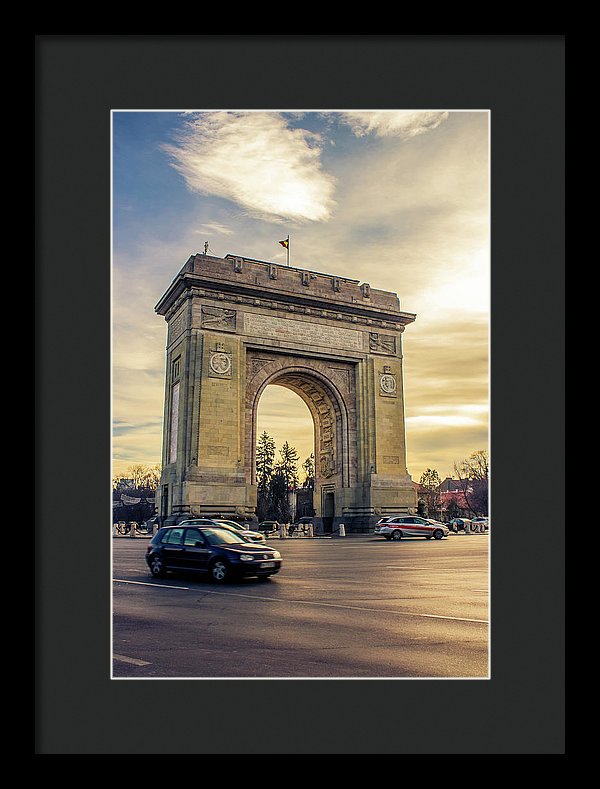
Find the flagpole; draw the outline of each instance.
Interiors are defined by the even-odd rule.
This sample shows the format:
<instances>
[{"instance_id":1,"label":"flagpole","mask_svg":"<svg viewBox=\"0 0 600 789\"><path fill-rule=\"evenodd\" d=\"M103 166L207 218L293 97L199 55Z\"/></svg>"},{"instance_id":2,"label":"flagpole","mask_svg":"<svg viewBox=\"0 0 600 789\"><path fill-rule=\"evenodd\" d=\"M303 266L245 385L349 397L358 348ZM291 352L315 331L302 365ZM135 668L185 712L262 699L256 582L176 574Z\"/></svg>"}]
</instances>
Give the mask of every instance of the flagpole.
<instances>
[{"instance_id":1,"label":"flagpole","mask_svg":"<svg viewBox=\"0 0 600 789\"><path fill-rule=\"evenodd\" d=\"M289 268L290 262L290 245L289 241L290 237L288 233L287 242L288 242L286 250L287 252L287 265Z\"/></svg>"}]
</instances>

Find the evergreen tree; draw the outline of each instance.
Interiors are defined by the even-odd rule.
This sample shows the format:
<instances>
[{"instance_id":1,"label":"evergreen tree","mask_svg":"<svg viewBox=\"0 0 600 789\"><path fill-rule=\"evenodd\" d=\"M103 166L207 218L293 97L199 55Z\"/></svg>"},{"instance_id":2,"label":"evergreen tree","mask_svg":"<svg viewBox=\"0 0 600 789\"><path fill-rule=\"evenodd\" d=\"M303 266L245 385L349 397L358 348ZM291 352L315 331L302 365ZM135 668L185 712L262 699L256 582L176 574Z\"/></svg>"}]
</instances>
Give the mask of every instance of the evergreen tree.
<instances>
[{"instance_id":1,"label":"evergreen tree","mask_svg":"<svg viewBox=\"0 0 600 789\"><path fill-rule=\"evenodd\" d=\"M259 489L268 489L273 471L275 456L275 443L272 437L264 430L259 438L256 450L256 468L257 484Z\"/></svg>"},{"instance_id":2,"label":"evergreen tree","mask_svg":"<svg viewBox=\"0 0 600 789\"><path fill-rule=\"evenodd\" d=\"M256 450L257 502L257 518L261 520L271 517L272 503L272 480L275 457L275 443L272 437L264 430L259 439Z\"/></svg>"},{"instance_id":3,"label":"evergreen tree","mask_svg":"<svg viewBox=\"0 0 600 789\"><path fill-rule=\"evenodd\" d=\"M305 474L305 478L302 486L306 489L314 489L315 473L314 455L315 454L311 453L304 462L302 466Z\"/></svg>"},{"instance_id":4,"label":"evergreen tree","mask_svg":"<svg viewBox=\"0 0 600 789\"><path fill-rule=\"evenodd\" d=\"M288 489L297 487L299 482L298 471L298 465L299 457L295 448L290 446L286 440L280 451L280 460L275 468L276 472L282 475Z\"/></svg>"}]
</instances>

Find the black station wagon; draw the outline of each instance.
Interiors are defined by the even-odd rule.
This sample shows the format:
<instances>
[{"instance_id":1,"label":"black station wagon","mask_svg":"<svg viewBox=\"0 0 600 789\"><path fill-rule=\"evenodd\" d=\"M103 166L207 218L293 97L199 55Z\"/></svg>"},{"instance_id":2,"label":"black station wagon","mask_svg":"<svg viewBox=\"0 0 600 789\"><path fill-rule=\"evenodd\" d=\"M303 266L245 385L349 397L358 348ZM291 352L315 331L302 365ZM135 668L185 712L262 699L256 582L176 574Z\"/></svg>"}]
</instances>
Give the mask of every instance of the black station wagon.
<instances>
[{"instance_id":1,"label":"black station wagon","mask_svg":"<svg viewBox=\"0 0 600 789\"><path fill-rule=\"evenodd\" d=\"M160 577L170 570L198 571L209 575L214 581L222 583L233 577L244 577L253 576L263 579L280 572L281 566L281 554L272 547L247 541L244 537L226 528L178 525L161 528L152 539L147 548L146 561L153 576Z\"/></svg>"}]
</instances>

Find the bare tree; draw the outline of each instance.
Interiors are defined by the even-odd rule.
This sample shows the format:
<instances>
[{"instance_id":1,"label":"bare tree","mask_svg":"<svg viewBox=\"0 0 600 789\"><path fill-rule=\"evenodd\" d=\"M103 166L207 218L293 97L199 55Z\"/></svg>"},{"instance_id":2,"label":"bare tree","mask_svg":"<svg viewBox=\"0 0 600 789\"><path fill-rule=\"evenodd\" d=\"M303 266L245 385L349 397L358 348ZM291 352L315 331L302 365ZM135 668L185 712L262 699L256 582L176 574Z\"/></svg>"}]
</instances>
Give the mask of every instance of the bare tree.
<instances>
[{"instance_id":1,"label":"bare tree","mask_svg":"<svg viewBox=\"0 0 600 789\"><path fill-rule=\"evenodd\" d=\"M464 499L471 514L475 516L486 516L488 512L488 492L489 460L487 451L483 449L473 452L470 456L459 463L454 462L454 473L459 480Z\"/></svg>"},{"instance_id":2,"label":"bare tree","mask_svg":"<svg viewBox=\"0 0 600 789\"><path fill-rule=\"evenodd\" d=\"M425 493L427 502L427 507L429 514L433 513L434 517L441 517L441 501L440 492L441 480L437 471L433 469L428 468L421 476L419 483L421 487L425 489Z\"/></svg>"}]
</instances>

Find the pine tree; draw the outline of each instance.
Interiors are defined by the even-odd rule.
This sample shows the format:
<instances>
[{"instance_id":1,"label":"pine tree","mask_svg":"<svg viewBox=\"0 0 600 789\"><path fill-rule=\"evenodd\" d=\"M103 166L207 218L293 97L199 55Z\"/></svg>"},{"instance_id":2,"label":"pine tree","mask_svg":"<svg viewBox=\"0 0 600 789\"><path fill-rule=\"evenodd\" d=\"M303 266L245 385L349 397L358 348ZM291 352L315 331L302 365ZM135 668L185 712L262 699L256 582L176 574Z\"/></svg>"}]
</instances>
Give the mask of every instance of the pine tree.
<instances>
[{"instance_id":1,"label":"pine tree","mask_svg":"<svg viewBox=\"0 0 600 789\"><path fill-rule=\"evenodd\" d=\"M276 467L276 471L282 475L288 489L297 487L299 482L298 469L299 456L295 448L290 446L286 440L280 451L280 460Z\"/></svg>"},{"instance_id":2,"label":"pine tree","mask_svg":"<svg viewBox=\"0 0 600 789\"><path fill-rule=\"evenodd\" d=\"M269 517L272 507L272 481L275 457L275 443L272 437L264 430L259 439L256 450L256 472L258 492L257 493L257 516L260 521Z\"/></svg>"},{"instance_id":3,"label":"pine tree","mask_svg":"<svg viewBox=\"0 0 600 789\"><path fill-rule=\"evenodd\" d=\"M306 489L314 489L315 471L314 455L315 454L311 453L304 462L302 466L305 474L305 478L302 486Z\"/></svg>"},{"instance_id":4,"label":"pine tree","mask_svg":"<svg viewBox=\"0 0 600 789\"><path fill-rule=\"evenodd\" d=\"M264 430L259 439L256 450L256 472L258 489L266 490L269 486L273 470L275 455L275 443L272 437Z\"/></svg>"}]
</instances>

